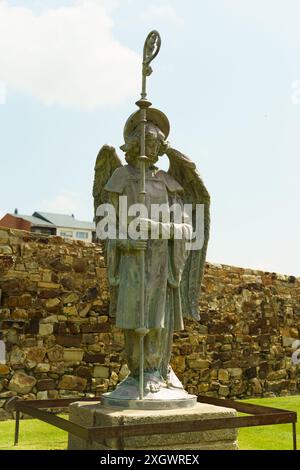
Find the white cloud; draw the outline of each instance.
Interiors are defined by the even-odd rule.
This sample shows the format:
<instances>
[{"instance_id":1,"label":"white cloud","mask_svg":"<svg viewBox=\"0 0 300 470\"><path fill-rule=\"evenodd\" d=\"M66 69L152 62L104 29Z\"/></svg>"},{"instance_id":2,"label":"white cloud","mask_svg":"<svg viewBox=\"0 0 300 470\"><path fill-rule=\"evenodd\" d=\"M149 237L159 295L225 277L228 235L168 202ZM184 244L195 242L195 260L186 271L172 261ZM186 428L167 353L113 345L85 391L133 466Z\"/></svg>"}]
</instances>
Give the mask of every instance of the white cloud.
<instances>
[{"instance_id":1,"label":"white cloud","mask_svg":"<svg viewBox=\"0 0 300 470\"><path fill-rule=\"evenodd\" d=\"M102 0L82 0L69 7L62 7L44 10L38 15L28 8L8 6L7 1L0 1L0 80L5 81L9 90L14 90L32 95L45 104L76 108L91 109L108 105L117 105L136 93L139 88L140 70L140 58L138 54L118 42L113 36L112 28L113 24Z\"/></svg>"},{"instance_id":2,"label":"white cloud","mask_svg":"<svg viewBox=\"0 0 300 470\"><path fill-rule=\"evenodd\" d=\"M174 26L181 28L184 24L184 20L179 16L174 7L168 4L163 5L149 6L146 10L142 15L143 19L154 21L155 20L162 20L172 24Z\"/></svg>"},{"instance_id":3,"label":"white cloud","mask_svg":"<svg viewBox=\"0 0 300 470\"><path fill-rule=\"evenodd\" d=\"M39 205L38 210L46 212L51 212L56 213L67 214L71 215L72 213L77 214L80 208L81 210L81 205L79 196L73 192L65 190L59 194L52 199L48 200L43 200Z\"/></svg>"}]
</instances>

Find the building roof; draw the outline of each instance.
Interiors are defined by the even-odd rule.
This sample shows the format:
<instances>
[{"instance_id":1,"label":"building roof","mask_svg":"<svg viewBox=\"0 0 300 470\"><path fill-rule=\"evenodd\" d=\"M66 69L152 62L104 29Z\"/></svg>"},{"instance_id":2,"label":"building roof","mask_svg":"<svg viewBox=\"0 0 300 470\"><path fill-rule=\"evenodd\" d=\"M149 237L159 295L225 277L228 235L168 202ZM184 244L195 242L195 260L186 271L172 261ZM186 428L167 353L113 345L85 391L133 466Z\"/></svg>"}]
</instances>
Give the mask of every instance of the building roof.
<instances>
[{"instance_id":1,"label":"building roof","mask_svg":"<svg viewBox=\"0 0 300 470\"><path fill-rule=\"evenodd\" d=\"M44 212L37 211L39 212L34 212L33 217L39 220L43 220L58 227L67 228L79 229L90 230L95 230L95 223L93 222L82 221L76 220L74 216L70 215Z\"/></svg>"},{"instance_id":2,"label":"building roof","mask_svg":"<svg viewBox=\"0 0 300 470\"><path fill-rule=\"evenodd\" d=\"M35 226L52 227L53 224L52 223L36 217L28 215L16 214L11 213L9 215L14 216L12 217L20 218L29 222L33 225Z\"/></svg>"}]
</instances>

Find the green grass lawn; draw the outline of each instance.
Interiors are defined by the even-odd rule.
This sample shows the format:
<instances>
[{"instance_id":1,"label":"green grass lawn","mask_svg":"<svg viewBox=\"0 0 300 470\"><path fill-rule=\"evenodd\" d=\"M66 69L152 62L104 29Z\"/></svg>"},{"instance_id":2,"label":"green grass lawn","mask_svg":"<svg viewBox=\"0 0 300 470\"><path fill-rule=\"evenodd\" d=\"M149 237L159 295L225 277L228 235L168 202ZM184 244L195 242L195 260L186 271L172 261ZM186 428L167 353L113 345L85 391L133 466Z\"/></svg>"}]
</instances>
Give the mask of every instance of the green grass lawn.
<instances>
[{"instance_id":1,"label":"green grass lawn","mask_svg":"<svg viewBox=\"0 0 300 470\"><path fill-rule=\"evenodd\" d=\"M38 420L27 419L20 421L20 427L19 446L13 447L14 433L14 421L12 420L0 423L0 450L42 450L67 449L67 433L53 426L47 424ZM245 450L292 450L292 424L282 425L256 427L240 429L238 438L239 444L239 448ZM247 400L248 403L252 403L294 411L300 414L300 396L286 397ZM300 448L300 423L297 424L298 442L298 448Z\"/></svg>"},{"instance_id":2,"label":"green grass lawn","mask_svg":"<svg viewBox=\"0 0 300 470\"><path fill-rule=\"evenodd\" d=\"M247 450L292 450L293 446L292 431L292 424L285 424L281 425L275 425L254 427L244 428L240 429L238 440L240 449ZM300 396L295 396L289 397L266 398L245 400L248 403L284 409L297 412L299 421L300 419ZM300 449L300 422L298 421L296 426L297 430L297 448Z\"/></svg>"},{"instance_id":3,"label":"green grass lawn","mask_svg":"<svg viewBox=\"0 0 300 470\"><path fill-rule=\"evenodd\" d=\"M67 445L68 433L41 421L34 419L27 419L23 420L20 420L19 443L17 446L13 446L14 438L15 421L11 420L0 422L0 450L53 450L66 449Z\"/></svg>"}]
</instances>

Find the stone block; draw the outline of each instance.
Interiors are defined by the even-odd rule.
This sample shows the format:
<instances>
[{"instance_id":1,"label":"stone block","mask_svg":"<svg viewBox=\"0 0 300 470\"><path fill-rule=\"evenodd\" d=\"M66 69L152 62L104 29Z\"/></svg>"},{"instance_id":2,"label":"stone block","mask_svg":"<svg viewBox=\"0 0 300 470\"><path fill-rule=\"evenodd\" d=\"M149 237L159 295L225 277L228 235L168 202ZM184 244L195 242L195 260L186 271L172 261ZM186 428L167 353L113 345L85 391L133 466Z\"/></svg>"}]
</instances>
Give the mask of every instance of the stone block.
<instances>
[{"instance_id":1,"label":"stone block","mask_svg":"<svg viewBox=\"0 0 300 470\"><path fill-rule=\"evenodd\" d=\"M47 348L35 346L37 347L32 347L28 349L26 356L26 359L37 363L41 363L43 360L46 354L46 349Z\"/></svg>"},{"instance_id":2,"label":"stone block","mask_svg":"<svg viewBox=\"0 0 300 470\"><path fill-rule=\"evenodd\" d=\"M79 366L76 370L76 375L82 377L87 378L91 378L92 376L92 371L93 373L92 367L83 366Z\"/></svg>"},{"instance_id":3,"label":"stone block","mask_svg":"<svg viewBox=\"0 0 300 470\"><path fill-rule=\"evenodd\" d=\"M41 363L37 364L35 369L35 373L46 373L50 371L50 364L48 363Z\"/></svg>"},{"instance_id":4,"label":"stone block","mask_svg":"<svg viewBox=\"0 0 300 470\"><path fill-rule=\"evenodd\" d=\"M55 345L47 351L47 355L50 361L53 362L58 362L63 360L64 354L64 349L63 347L59 345Z\"/></svg>"},{"instance_id":5,"label":"stone block","mask_svg":"<svg viewBox=\"0 0 300 470\"><path fill-rule=\"evenodd\" d=\"M110 331L110 325L107 323L97 323L93 324L89 323L86 323L81 325L81 332L84 333L89 333L106 332Z\"/></svg>"},{"instance_id":6,"label":"stone block","mask_svg":"<svg viewBox=\"0 0 300 470\"><path fill-rule=\"evenodd\" d=\"M229 372L231 377L236 378L242 377L243 372L241 368L229 368L228 371Z\"/></svg>"},{"instance_id":7,"label":"stone block","mask_svg":"<svg viewBox=\"0 0 300 470\"><path fill-rule=\"evenodd\" d=\"M25 394L30 392L36 383L36 379L33 377L26 374L22 372L16 372L13 376L9 383L9 387L8 385L9 390L22 394Z\"/></svg>"},{"instance_id":8,"label":"stone block","mask_svg":"<svg viewBox=\"0 0 300 470\"><path fill-rule=\"evenodd\" d=\"M185 371L186 365L185 357L181 356L173 356L171 360L173 369L174 367L175 372L183 373Z\"/></svg>"},{"instance_id":9,"label":"stone block","mask_svg":"<svg viewBox=\"0 0 300 470\"><path fill-rule=\"evenodd\" d=\"M74 293L69 293L71 294L67 294L63 299L63 303L65 304L74 303L78 302L79 298L78 294Z\"/></svg>"},{"instance_id":10,"label":"stone block","mask_svg":"<svg viewBox=\"0 0 300 470\"><path fill-rule=\"evenodd\" d=\"M25 353L22 349L17 346L14 346L11 351L9 361L12 366L23 365L25 361L26 354Z\"/></svg>"},{"instance_id":11,"label":"stone block","mask_svg":"<svg viewBox=\"0 0 300 470\"><path fill-rule=\"evenodd\" d=\"M59 389L77 391L82 391L86 388L87 381L85 378L69 375L64 375L62 379L60 381L58 387Z\"/></svg>"},{"instance_id":12,"label":"stone block","mask_svg":"<svg viewBox=\"0 0 300 470\"><path fill-rule=\"evenodd\" d=\"M230 391L229 387L225 385L220 385L218 392L221 397L227 397L229 395Z\"/></svg>"},{"instance_id":13,"label":"stone block","mask_svg":"<svg viewBox=\"0 0 300 470\"><path fill-rule=\"evenodd\" d=\"M100 365L98 365L94 367L93 376L97 378L109 378L109 367L107 367Z\"/></svg>"},{"instance_id":14,"label":"stone block","mask_svg":"<svg viewBox=\"0 0 300 470\"><path fill-rule=\"evenodd\" d=\"M225 383L229 382L229 372L225 369L219 369L218 374L218 378L220 382Z\"/></svg>"},{"instance_id":15,"label":"stone block","mask_svg":"<svg viewBox=\"0 0 300 470\"><path fill-rule=\"evenodd\" d=\"M210 361L203 359L193 359L189 360L188 358L188 363L190 368L193 369L197 370L200 369L205 369L209 368L211 364Z\"/></svg>"},{"instance_id":16,"label":"stone block","mask_svg":"<svg viewBox=\"0 0 300 470\"><path fill-rule=\"evenodd\" d=\"M282 336L282 341L283 347L291 347L295 340L296 339L292 337Z\"/></svg>"},{"instance_id":17,"label":"stone block","mask_svg":"<svg viewBox=\"0 0 300 470\"><path fill-rule=\"evenodd\" d=\"M82 342L82 335L56 335L56 340L57 344L58 344L65 347L80 347Z\"/></svg>"},{"instance_id":18,"label":"stone block","mask_svg":"<svg viewBox=\"0 0 300 470\"><path fill-rule=\"evenodd\" d=\"M64 315L71 316L77 316L78 314L78 312L76 306L72 305L74 306L68 306L63 308L63 311Z\"/></svg>"},{"instance_id":19,"label":"stone block","mask_svg":"<svg viewBox=\"0 0 300 470\"><path fill-rule=\"evenodd\" d=\"M59 392L56 390L48 390L47 393L48 398L52 400L54 399L58 399L59 397Z\"/></svg>"},{"instance_id":20,"label":"stone block","mask_svg":"<svg viewBox=\"0 0 300 470\"><path fill-rule=\"evenodd\" d=\"M119 381L122 381L123 380L129 375L130 371L127 364L123 364L120 369L119 374Z\"/></svg>"},{"instance_id":21,"label":"stone block","mask_svg":"<svg viewBox=\"0 0 300 470\"><path fill-rule=\"evenodd\" d=\"M85 352L81 349L75 348L65 348L64 351L64 361L69 362L78 362L82 361L84 353Z\"/></svg>"},{"instance_id":22,"label":"stone block","mask_svg":"<svg viewBox=\"0 0 300 470\"><path fill-rule=\"evenodd\" d=\"M245 377L249 380L257 376L257 372L256 367L251 367L249 368L244 371Z\"/></svg>"},{"instance_id":23,"label":"stone block","mask_svg":"<svg viewBox=\"0 0 300 470\"><path fill-rule=\"evenodd\" d=\"M25 333L30 334L38 334L39 330L39 318L35 317L33 318L31 318L31 319L27 325L25 325Z\"/></svg>"},{"instance_id":24,"label":"stone block","mask_svg":"<svg viewBox=\"0 0 300 470\"><path fill-rule=\"evenodd\" d=\"M42 336L47 336L52 334L53 332L53 324L49 323L40 323L39 328L39 334Z\"/></svg>"},{"instance_id":25,"label":"stone block","mask_svg":"<svg viewBox=\"0 0 300 470\"><path fill-rule=\"evenodd\" d=\"M83 426L106 426L140 424L152 424L169 423L179 421L203 421L215 418L228 418L238 415L233 409L198 403L195 407L172 410L124 410L117 408L107 408L96 402L77 402L70 405L70 421ZM113 450L121 449L128 450L183 450L187 449L200 450L230 450L237 449L237 429L223 429L205 431L159 434L125 437L121 440L117 438L102 438L97 442L88 442L69 434L68 450L86 450L90 449Z\"/></svg>"},{"instance_id":26,"label":"stone block","mask_svg":"<svg viewBox=\"0 0 300 470\"><path fill-rule=\"evenodd\" d=\"M99 363L101 364L105 362L106 355L105 354L95 353L85 353L84 356L84 362L89 363Z\"/></svg>"},{"instance_id":27,"label":"stone block","mask_svg":"<svg viewBox=\"0 0 300 470\"><path fill-rule=\"evenodd\" d=\"M89 312L91 308L91 304L88 304L79 311L79 316L83 318L86 317Z\"/></svg>"},{"instance_id":28,"label":"stone block","mask_svg":"<svg viewBox=\"0 0 300 470\"><path fill-rule=\"evenodd\" d=\"M82 334L82 343L90 345L96 343L97 339L97 336L93 333L85 333L87 334Z\"/></svg>"},{"instance_id":29,"label":"stone block","mask_svg":"<svg viewBox=\"0 0 300 470\"><path fill-rule=\"evenodd\" d=\"M109 318L107 315L101 315L99 318L99 323L104 323L108 322Z\"/></svg>"},{"instance_id":30,"label":"stone block","mask_svg":"<svg viewBox=\"0 0 300 470\"><path fill-rule=\"evenodd\" d=\"M53 324L58 322L58 315L53 315L55 314L51 315L50 315L45 318L44 317L41 321L41 323L51 323Z\"/></svg>"},{"instance_id":31,"label":"stone block","mask_svg":"<svg viewBox=\"0 0 300 470\"><path fill-rule=\"evenodd\" d=\"M5 364L0 364L0 376L5 376L9 374L10 370L9 366L8 366Z\"/></svg>"},{"instance_id":32,"label":"stone block","mask_svg":"<svg viewBox=\"0 0 300 470\"><path fill-rule=\"evenodd\" d=\"M46 282L44 282L40 281L42 282L38 282L38 287L42 289L59 289L60 287L60 285L56 283Z\"/></svg>"},{"instance_id":33,"label":"stone block","mask_svg":"<svg viewBox=\"0 0 300 470\"><path fill-rule=\"evenodd\" d=\"M262 391L262 387L260 382L259 379L255 378L254 378L250 380L250 382L252 386L252 393L256 395L261 395Z\"/></svg>"},{"instance_id":34,"label":"stone block","mask_svg":"<svg viewBox=\"0 0 300 470\"><path fill-rule=\"evenodd\" d=\"M41 379L43 380L38 380L36 386L38 391L44 391L52 389L55 389L55 381L51 379Z\"/></svg>"},{"instance_id":35,"label":"stone block","mask_svg":"<svg viewBox=\"0 0 300 470\"><path fill-rule=\"evenodd\" d=\"M28 320L28 312L24 309L19 308L15 308L12 312L11 315L11 319L12 319L16 321L24 321Z\"/></svg>"}]
</instances>

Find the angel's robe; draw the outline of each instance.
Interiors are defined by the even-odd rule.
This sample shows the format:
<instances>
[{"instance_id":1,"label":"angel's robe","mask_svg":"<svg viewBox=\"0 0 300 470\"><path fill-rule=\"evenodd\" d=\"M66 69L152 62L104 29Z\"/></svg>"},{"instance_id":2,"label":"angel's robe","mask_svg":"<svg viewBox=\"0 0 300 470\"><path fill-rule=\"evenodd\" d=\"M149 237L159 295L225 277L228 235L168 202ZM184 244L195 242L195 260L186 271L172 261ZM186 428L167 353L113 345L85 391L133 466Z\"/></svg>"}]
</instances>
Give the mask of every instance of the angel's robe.
<instances>
[{"instance_id":1,"label":"angel's robe","mask_svg":"<svg viewBox=\"0 0 300 470\"><path fill-rule=\"evenodd\" d=\"M140 310L141 269L139 251L126 252L121 250L118 240L109 240L106 248L109 286L117 288L116 318L116 326L126 330L133 330L142 326L150 329L163 329L172 335L173 331L183 329L183 319L180 295L180 279L188 253L186 249L186 238L180 239L149 239L147 248L145 252L145 304L144 325L140 323ZM174 178L164 171L156 169L146 169L146 197L145 204L150 215L151 213L151 204L167 204L182 203L181 196L183 189ZM104 188L110 194L109 201L114 205L117 215L119 195L127 196L128 208L132 204L139 203L140 179L140 173L139 169L130 165L126 165L116 169ZM191 232L183 230L183 234ZM187 224L183 224L185 230Z\"/></svg>"}]
</instances>

